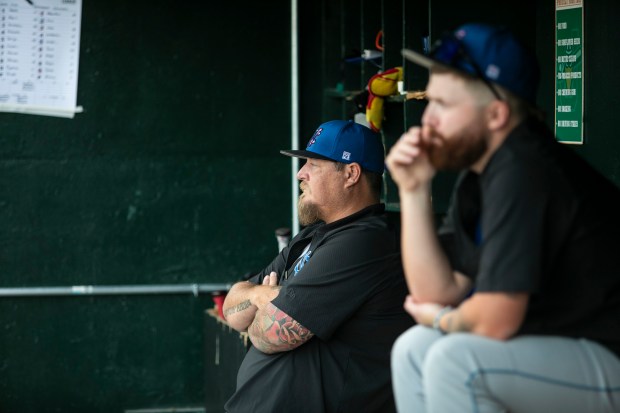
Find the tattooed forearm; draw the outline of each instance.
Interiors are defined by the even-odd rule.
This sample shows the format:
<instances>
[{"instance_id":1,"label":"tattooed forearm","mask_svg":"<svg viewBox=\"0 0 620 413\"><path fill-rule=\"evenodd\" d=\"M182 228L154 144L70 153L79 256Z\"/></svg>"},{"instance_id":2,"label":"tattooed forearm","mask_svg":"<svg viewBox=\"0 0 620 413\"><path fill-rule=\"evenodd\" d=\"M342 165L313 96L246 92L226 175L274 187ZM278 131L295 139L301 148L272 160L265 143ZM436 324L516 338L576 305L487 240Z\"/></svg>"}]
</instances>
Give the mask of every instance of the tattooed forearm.
<instances>
[{"instance_id":1,"label":"tattooed forearm","mask_svg":"<svg viewBox=\"0 0 620 413\"><path fill-rule=\"evenodd\" d=\"M294 349L306 342L314 335L311 332L274 305L270 303L264 310L259 312L248 330L249 336L254 346L261 351L268 354L273 353L287 351Z\"/></svg>"},{"instance_id":2,"label":"tattooed forearm","mask_svg":"<svg viewBox=\"0 0 620 413\"><path fill-rule=\"evenodd\" d=\"M467 332L471 331L471 326L463 320L462 315L457 308L456 310L452 311L448 313L444 316L446 325L445 331L449 332Z\"/></svg>"},{"instance_id":3,"label":"tattooed forearm","mask_svg":"<svg viewBox=\"0 0 620 413\"><path fill-rule=\"evenodd\" d=\"M242 311L250 307L252 305L251 304L250 300L246 300L242 302L233 307L227 308L224 312L224 316L227 317L232 314Z\"/></svg>"}]
</instances>

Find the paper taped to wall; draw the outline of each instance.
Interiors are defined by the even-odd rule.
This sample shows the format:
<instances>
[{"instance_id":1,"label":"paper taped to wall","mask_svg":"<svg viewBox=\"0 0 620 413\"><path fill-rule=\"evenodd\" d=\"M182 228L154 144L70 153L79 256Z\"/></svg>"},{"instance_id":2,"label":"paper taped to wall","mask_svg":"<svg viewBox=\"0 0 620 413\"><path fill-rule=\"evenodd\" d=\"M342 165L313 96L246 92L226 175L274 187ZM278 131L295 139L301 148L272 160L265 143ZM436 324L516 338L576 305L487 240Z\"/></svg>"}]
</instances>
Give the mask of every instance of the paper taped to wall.
<instances>
[{"instance_id":1,"label":"paper taped to wall","mask_svg":"<svg viewBox=\"0 0 620 413\"><path fill-rule=\"evenodd\" d=\"M81 110L76 106L82 0L0 0L0 111L67 117L72 117Z\"/></svg>"}]
</instances>

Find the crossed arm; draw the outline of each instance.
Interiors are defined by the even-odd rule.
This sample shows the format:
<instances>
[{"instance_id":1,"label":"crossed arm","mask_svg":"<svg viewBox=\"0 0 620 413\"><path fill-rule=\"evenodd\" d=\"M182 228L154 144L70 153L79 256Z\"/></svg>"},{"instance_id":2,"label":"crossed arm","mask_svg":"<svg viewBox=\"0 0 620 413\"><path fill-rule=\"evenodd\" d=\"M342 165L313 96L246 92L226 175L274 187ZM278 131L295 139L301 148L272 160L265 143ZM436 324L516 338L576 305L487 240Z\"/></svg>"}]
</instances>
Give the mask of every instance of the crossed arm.
<instances>
[{"instance_id":1,"label":"crossed arm","mask_svg":"<svg viewBox=\"0 0 620 413\"><path fill-rule=\"evenodd\" d=\"M224 303L224 316L231 327L239 331L247 331L252 344L259 350L268 354L293 350L308 341L314 335L310 331L270 302L279 295L280 288L277 284L277 274L273 272L264 278L262 286L248 282L241 282L234 285L229 292Z\"/></svg>"}]
</instances>

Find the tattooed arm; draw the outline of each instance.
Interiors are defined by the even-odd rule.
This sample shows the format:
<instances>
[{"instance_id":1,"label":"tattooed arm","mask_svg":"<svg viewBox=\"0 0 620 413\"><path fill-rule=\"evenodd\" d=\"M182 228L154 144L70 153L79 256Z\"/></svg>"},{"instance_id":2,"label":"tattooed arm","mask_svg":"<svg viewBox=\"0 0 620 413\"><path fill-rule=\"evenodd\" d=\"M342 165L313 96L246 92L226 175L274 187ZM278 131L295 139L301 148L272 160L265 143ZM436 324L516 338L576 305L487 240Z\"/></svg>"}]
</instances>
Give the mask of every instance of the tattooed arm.
<instances>
[{"instance_id":1,"label":"tattooed arm","mask_svg":"<svg viewBox=\"0 0 620 413\"><path fill-rule=\"evenodd\" d=\"M277 274L273 271L271 274L264 277L263 285L259 285L248 282L240 282L235 284L227 294L223 306L223 310L224 316L231 327L238 331L246 331L250 325L254 320L256 313L259 308L263 308L278 295L280 287L277 286Z\"/></svg>"},{"instance_id":2,"label":"tattooed arm","mask_svg":"<svg viewBox=\"0 0 620 413\"><path fill-rule=\"evenodd\" d=\"M308 341L314 334L276 306L270 302L263 308L258 309L254 320L248 330L249 337L253 345L259 350L268 354L293 350Z\"/></svg>"},{"instance_id":3,"label":"tattooed arm","mask_svg":"<svg viewBox=\"0 0 620 413\"><path fill-rule=\"evenodd\" d=\"M280 287L277 286L277 274L273 272L264 277L262 286L246 282L236 283L227 294L223 308L225 318L230 326L239 331L247 331L251 341L256 348L267 354L291 350L303 344L313 336L311 332L270 302L279 294Z\"/></svg>"}]
</instances>

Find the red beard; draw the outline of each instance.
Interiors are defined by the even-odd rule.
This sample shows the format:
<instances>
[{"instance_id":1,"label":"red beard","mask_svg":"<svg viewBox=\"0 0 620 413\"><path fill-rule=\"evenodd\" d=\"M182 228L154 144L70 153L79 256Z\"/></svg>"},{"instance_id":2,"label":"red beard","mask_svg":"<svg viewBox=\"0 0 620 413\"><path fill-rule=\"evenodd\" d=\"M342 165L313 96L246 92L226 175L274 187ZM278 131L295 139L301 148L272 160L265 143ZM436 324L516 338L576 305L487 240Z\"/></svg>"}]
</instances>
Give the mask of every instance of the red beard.
<instances>
[{"instance_id":1,"label":"red beard","mask_svg":"<svg viewBox=\"0 0 620 413\"><path fill-rule=\"evenodd\" d=\"M466 169L470 167L481 158L486 151L488 147L487 141L484 136L470 132L465 132L458 136L448 139L433 130L429 130L430 137L429 141L439 143L429 143L422 146L426 151L431 165L437 170L445 170L456 171Z\"/></svg>"}]
</instances>

